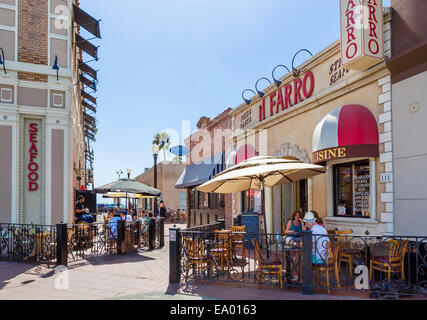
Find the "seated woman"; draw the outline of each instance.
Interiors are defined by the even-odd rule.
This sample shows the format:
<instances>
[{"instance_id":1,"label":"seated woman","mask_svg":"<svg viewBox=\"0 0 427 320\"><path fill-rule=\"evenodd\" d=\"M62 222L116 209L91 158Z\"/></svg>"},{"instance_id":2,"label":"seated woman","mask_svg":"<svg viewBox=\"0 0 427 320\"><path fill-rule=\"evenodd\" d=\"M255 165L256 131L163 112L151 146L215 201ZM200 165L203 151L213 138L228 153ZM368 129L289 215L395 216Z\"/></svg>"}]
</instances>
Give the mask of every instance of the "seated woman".
<instances>
[{"instance_id":1,"label":"seated woman","mask_svg":"<svg viewBox=\"0 0 427 320\"><path fill-rule=\"evenodd\" d=\"M286 232L287 237L286 238L286 244L296 244L300 241L301 237L301 233L303 229L302 227L302 223L301 214L299 211L295 211L292 215L292 220L288 222Z\"/></svg>"}]
</instances>

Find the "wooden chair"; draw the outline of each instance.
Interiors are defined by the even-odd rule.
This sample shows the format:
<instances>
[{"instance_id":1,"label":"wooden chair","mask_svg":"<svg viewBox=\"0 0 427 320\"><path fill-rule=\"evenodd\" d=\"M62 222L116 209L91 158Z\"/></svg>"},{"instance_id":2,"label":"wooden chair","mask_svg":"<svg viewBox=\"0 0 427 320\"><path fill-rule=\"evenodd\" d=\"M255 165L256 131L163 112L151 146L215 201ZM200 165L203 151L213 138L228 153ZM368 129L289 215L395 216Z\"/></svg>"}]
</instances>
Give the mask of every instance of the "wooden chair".
<instances>
[{"instance_id":1,"label":"wooden chair","mask_svg":"<svg viewBox=\"0 0 427 320\"><path fill-rule=\"evenodd\" d=\"M335 235L339 236L334 238L336 238L339 246L339 259L338 268L339 270L342 262L348 263L349 267L349 275L352 276L353 274L353 270L354 260L361 255L360 250L354 248L353 243L349 242L351 236L345 236L352 234L354 230L350 229L344 230L338 231L340 230L335 230Z\"/></svg>"},{"instance_id":2,"label":"wooden chair","mask_svg":"<svg viewBox=\"0 0 427 320\"><path fill-rule=\"evenodd\" d=\"M338 253L339 247L338 242L329 241L326 246L326 256L325 260L323 264L313 264L313 268L314 276L313 281L314 283L316 276L320 287L320 277L322 272L326 272L326 279L328 294L330 293L330 274L335 273L336 280L338 289L340 289L339 275L338 270Z\"/></svg>"},{"instance_id":3,"label":"wooden chair","mask_svg":"<svg viewBox=\"0 0 427 320\"><path fill-rule=\"evenodd\" d=\"M240 248L243 260L244 259L246 258L244 243L244 234L236 234L232 234L232 242L233 250L237 249L235 248ZM246 229L246 226L231 226L231 230L232 232L244 233Z\"/></svg>"},{"instance_id":4,"label":"wooden chair","mask_svg":"<svg viewBox=\"0 0 427 320\"><path fill-rule=\"evenodd\" d=\"M192 270L193 272L193 276L195 279L200 271L202 282L203 280L203 272L205 268L204 264L210 264L210 262L204 253L203 243L203 239L192 239L184 236L184 249L185 257L184 261L185 265L184 264L185 276L185 282L187 282L189 277L189 271Z\"/></svg>"},{"instance_id":5,"label":"wooden chair","mask_svg":"<svg viewBox=\"0 0 427 320\"><path fill-rule=\"evenodd\" d=\"M404 268L404 259L405 253L407 249L408 243L408 239L404 240L394 240L389 241L388 247L388 255L382 256L373 256L370 260L370 281L372 281L373 275L373 269L382 272L386 272L388 276L388 280L392 279L391 278L391 273L400 273L403 280L405 279Z\"/></svg>"},{"instance_id":6,"label":"wooden chair","mask_svg":"<svg viewBox=\"0 0 427 320\"><path fill-rule=\"evenodd\" d=\"M216 260L220 267L223 272L224 268L224 261L228 270L232 262L232 242L231 244L232 238L230 231L226 231L214 230L214 243L213 248L210 249L210 253L215 260Z\"/></svg>"},{"instance_id":7,"label":"wooden chair","mask_svg":"<svg viewBox=\"0 0 427 320\"><path fill-rule=\"evenodd\" d=\"M252 241L255 248L256 257L257 263L256 278L257 276L258 289L262 288L261 287L261 276L265 274L270 275L274 275L279 278L280 283L280 287L283 288L283 279L282 272L283 268L282 266L282 262L277 260L273 260L268 262L264 259L261 253L258 242L255 237Z\"/></svg>"}]
</instances>

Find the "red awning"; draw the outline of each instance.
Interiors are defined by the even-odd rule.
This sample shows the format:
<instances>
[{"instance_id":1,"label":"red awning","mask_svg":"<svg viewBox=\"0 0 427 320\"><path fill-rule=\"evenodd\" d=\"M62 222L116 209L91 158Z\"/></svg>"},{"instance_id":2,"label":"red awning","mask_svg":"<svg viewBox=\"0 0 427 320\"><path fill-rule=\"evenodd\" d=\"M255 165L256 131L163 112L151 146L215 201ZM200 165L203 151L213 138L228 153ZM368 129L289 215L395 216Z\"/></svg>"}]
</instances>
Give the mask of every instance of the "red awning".
<instances>
[{"instance_id":1,"label":"red awning","mask_svg":"<svg viewBox=\"0 0 427 320\"><path fill-rule=\"evenodd\" d=\"M253 157L256 156L256 152L255 148L250 145L242 145L238 150L236 155L236 159L235 164L237 164L248 159Z\"/></svg>"},{"instance_id":2,"label":"red awning","mask_svg":"<svg viewBox=\"0 0 427 320\"><path fill-rule=\"evenodd\" d=\"M340 107L330 112L319 122L314 131L312 144L313 152L313 162L317 163L340 158L375 157L379 156L379 141L378 126L375 117L369 109L361 105L352 104Z\"/></svg>"}]
</instances>

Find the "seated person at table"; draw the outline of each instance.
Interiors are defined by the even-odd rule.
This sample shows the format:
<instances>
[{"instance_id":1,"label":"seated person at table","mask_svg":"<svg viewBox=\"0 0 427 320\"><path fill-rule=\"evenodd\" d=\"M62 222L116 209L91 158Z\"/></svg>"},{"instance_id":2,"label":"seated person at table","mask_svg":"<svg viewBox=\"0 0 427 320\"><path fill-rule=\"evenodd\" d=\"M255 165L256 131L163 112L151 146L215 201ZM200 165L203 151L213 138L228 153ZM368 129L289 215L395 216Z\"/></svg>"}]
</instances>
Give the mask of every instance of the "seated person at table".
<instances>
[{"instance_id":1,"label":"seated person at table","mask_svg":"<svg viewBox=\"0 0 427 320\"><path fill-rule=\"evenodd\" d=\"M301 238L301 233L303 229L302 227L302 223L301 214L299 211L295 211L292 215L292 220L289 221L287 225L286 234L287 235L286 240L286 244L295 244L299 242Z\"/></svg>"},{"instance_id":2,"label":"seated person at table","mask_svg":"<svg viewBox=\"0 0 427 320\"><path fill-rule=\"evenodd\" d=\"M108 214L108 218L107 216L106 220L109 221L114 217L115 213L115 212L114 208L110 208Z\"/></svg>"},{"instance_id":3,"label":"seated person at table","mask_svg":"<svg viewBox=\"0 0 427 320\"><path fill-rule=\"evenodd\" d=\"M117 224L119 220L122 220L118 211L117 210L114 214L114 215L109 221L108 226L110 230L110 236L109 234L110 239L117 239Z\"/></svg>"},{"instance_id":4,"label":"seated person at table","mask_svg":"<svg viewBox=\"0 0 427 320\"><path fill-rule=\"evenodd\" d=\"M83 222L92 223L94 222L94 220L93 216L89 214L89 210L87 207L86 209L84 204L85 200L85 197L82 195L81 194L78 198L78 200L75 206L76 208L76 219L75 223Z\"/></svg>"},{"instance_id":5,"label":"seated person at table","mask_svg":"<svg viewBox=\"0 0 427 320\"><path fill-rule=\"evenodd\" d=\"M137 222L138 220L138 216L136 212L133 212L132 215L132 222Z\"/></svg>"},{"instance_id":6,"label":"seated person at table","mask_svg":"<svg viewBox=\"0 0 427 320\"><path fill-rule=\"evenodd\" d=\"M123 211L123 217L121 218L127 222L132 222L132 217L128 211L126 210Z\"/></svg>"},{"instance_id":7,"label":"seated person at table","mask_svg":"<svg viewBox=\"0 0 427 320\"><path fill-rule=\"evenodd\" d=\"M327 231L323 226L323 220L319 217L316 218L312 212L307 212L303 220L305 224L305 229L311 230L312 232L313 245L312 260L313 264L321 264L325 263L326 257L326 252L327 244L329 243L329 239Z\"/></svg>"}]
</instances>

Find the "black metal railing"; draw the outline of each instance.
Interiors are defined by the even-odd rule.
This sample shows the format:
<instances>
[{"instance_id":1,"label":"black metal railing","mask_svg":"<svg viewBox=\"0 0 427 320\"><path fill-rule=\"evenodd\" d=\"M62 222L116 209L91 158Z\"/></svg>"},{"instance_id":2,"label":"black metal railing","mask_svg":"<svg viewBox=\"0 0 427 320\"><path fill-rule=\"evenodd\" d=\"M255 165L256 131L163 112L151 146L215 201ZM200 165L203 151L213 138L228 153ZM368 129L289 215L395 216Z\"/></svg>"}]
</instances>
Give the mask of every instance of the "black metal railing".
<instances>
[{"instance_id":1,"label":"black metal railing","mask_svg":"<svg viewBox=\"0 0 427 320\"><path fill-rule=\"evenodd\" d=\"M0 224L0 259L5 259L17 261L26 261L47 263L49 265L66 265L70 262L118 254L124 254L142 249L156 249L164 246L164 218L152 218L148 224L142 221L132 222L126 222L122 220L115 222L91 223L81 223L72 225L58 224L53 226L45 225L7 224Z\"/></svg>"},{"instance_id":2,"label":"black metal railing","mask_svg":"<svg viewBox=\"0 0 427 320\"><path fill-rule=\"evenodd\" d=\"M16 261L31 261L44 262L50 264L55 263L56 257L56 227L48 225L20 224L0 224L0 259L4 259Z\"/></svg>"},{"instance_id":3,"label":"black metal railing","mask_svg":"<svg viewBox=\"0 0 427 320\"><path fill-rule=\"evenodd\" d=\"M219 223L208 226L185 229L170 229L170 282L207 281L224 281L261 287L278 286L284 288L300 288L304 294L319 292L345 294L352 291L378 298L389 295L396 297L404 296L427 295L427 237L345 235L334 234L316 235L307 230L296 239L276 234L253 234L227 231L217 232Z\"/></svg>"}]
</instances>

